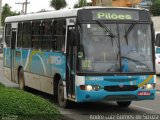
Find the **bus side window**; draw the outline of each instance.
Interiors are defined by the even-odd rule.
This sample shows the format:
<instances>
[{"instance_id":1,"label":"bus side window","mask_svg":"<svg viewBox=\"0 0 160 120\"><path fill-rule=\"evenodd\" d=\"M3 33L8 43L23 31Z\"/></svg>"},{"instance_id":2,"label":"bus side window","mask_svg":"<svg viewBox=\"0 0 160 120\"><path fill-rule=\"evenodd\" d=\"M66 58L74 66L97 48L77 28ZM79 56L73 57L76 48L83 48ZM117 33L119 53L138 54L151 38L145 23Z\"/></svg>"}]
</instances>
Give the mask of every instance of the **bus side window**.
<instances>
[{"instance_id":1,"label":"bus side window","mask_svg":"<svg viewBox=\"0 0 160 120\"><path fill-rule=\"evenodd\" d=\"M6 24L5 31L5 42L8 48L9 47L11 46L11 24Z\"/></svg>"},{"instance_id":2,"label":"bus side window","mask_svg":"<svg viewBox=\"0 0 160 120\"><path fill-rule=\"evenodd\" d=\"M160 47L160 33L156 35L156 46Z\"/></svg>"},{"instance_id":3,"label":"bus side window","mask_svg":"<svg viewBox=\"0 0 160 120\"><path fill-rule=\"evenodd\" d=\"M18 24L18 29L17 42L17 47L21 47L22 41L22 31L23 27L21 22L19 23Z\"/></svg>"},{"instance_id":4,"label":"bus side window","mask_svg":"<svg viewBox=\"0 0 160 120\"><path fill-rule=\"evenodd\" d=\"M40 34L41 22L40 21L36 21L32 23L32 32L31 39L32 43L31 41L31 47L34 49L40 49L41 47L41 45L40 36L41 38Z\"/></svg>"},{"instance_id":5,"label":"bus side window","mask_svg":"<svg viewBox=\"0 0 160 120\"><path fill-rule=\"evenodd\" d=\"M24 22L23 24L23 28L22 35L23 33L22 38L22 48L30 48L31 43L30 40L31 32L30 34L31 24L30 22Z\"/></svg>"},{"instance_id":6,"label":"bus side window","mask_svg":"<svg viewBox=\"0 0 160 120\"><path fill-rule=\"evenodd\" d=\"M50 51L52 46L52 21L50 20L46 21L48 20L42 22L41 31L42 36L41 41L41 46L42 44L41 49L43 50Z\"/></svg>"},{"instance_id":7,"label":"bus side window","mask_svg":"<svg viewBox=\"0 0 160 120\"><path fill-rule=\"evenodd\" d=\"M53 32L54 38L52 42L52 49L58 51L64 51L65 42L66 28L66 20L64 19L60 19L62 20L55 20L54 23Z\"/></svg>"}]
</instances>

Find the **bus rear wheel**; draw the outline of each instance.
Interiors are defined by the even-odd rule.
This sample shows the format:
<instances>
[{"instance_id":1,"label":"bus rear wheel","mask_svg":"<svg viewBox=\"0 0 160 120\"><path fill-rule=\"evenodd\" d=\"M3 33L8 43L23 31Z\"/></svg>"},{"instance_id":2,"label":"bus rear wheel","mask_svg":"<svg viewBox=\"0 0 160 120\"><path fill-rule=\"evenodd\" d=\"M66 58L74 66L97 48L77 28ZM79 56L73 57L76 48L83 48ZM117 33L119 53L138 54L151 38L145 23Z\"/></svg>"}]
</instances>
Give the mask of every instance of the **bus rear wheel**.
<instances>
[{"instance_id":1,"label":"bus rear wheel","mask_svg":"<svg viewBox=\"0 0 160 120\"><path fill-rule=\"evenodd\" d=\"M61 79L58 84L58 102L60 107L67 108L69 105L69 101L68 100L64 98L64 87L63 82Z\"/></svg>"},{"instance_id":2,"label":"bus rear wheel","mask_svg":"<svg viewBox=\"0 0 160 120\"><path fill-rule=\"evenodd\" d=\"M129 107L131 103L131 101L117 101L118 106L121 107Z\"/></svg>"},{"instance_id":3,"label":"bus rear wheel","mask_svg":"<svg viewBox=\"0 0 160 120\"><path fill-rule=\"evenodd\" d=\"M24 77L24 73L22 68L21 68L18 75L19 85L19 89L24 90L25 86Z\"/></svg>"}]
</instances>

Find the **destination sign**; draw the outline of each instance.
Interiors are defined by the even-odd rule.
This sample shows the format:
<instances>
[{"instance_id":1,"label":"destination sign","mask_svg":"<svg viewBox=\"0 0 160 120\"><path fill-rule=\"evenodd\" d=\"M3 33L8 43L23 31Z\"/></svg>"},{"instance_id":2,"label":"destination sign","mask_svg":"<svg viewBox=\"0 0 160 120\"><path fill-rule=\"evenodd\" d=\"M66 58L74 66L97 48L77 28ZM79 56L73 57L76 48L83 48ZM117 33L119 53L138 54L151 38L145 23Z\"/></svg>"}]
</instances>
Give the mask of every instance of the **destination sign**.
<instances>
[{"instance_id":1,"label":"destination sign","mask_svg":"<svg viewBox=\"0 0 160 120\"><path fill-rule=\"evenodd\" d=\"M139 20L139 13L138 11L124 10L111 10L107 9L109 10L98 10L92 11L92 14L93 20Z\"/></svg>"}]
</instances>

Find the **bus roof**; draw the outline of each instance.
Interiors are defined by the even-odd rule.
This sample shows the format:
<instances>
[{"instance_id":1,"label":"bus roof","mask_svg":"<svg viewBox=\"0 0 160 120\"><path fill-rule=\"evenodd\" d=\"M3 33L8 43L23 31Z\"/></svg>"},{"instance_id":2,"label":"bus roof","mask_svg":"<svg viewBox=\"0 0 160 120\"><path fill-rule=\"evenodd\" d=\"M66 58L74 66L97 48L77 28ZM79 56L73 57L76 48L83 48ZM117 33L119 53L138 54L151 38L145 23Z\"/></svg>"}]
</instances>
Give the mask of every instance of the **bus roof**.
<instances>
[{"instance_id":1,"label":"bus roof","mask_svg":"<svg viewBox=\"0 0 160 120\"><path fill-rule=\"evenodd\" d=\"M54 11L46 12L34 13L23 15L14 16L8 17L5 19L5 22L12 22L25 21L30 20L45 19L53 18L66 17L72 17L77 15L77 9L70 9L68 10L64 10Z\"/></svg>"},{"instance_id":2,"label":"bus roof","mask_svg":"<svg viewBox=\"0 0 160 120\"><path fill-rule=\"evenodd\" d=\"M104 8L110 8L121 9L119 8L124 9L128 9L132 10L130 9L134 10L132 9L136 10L134 9L139 10L143 10L145 9L135 8L117 7L109 7L95 6L97 7L93 6L95 7L86 7L74 9L61 10L55 11L46 12L32 13L24 15L12 16L6 18L5 21L6 23L11 22L26 21L30 20L45 19L58 18L69 17L73 17L77 16L77 11L83 9L89 9Z\"/></svg>"}]
</instances>

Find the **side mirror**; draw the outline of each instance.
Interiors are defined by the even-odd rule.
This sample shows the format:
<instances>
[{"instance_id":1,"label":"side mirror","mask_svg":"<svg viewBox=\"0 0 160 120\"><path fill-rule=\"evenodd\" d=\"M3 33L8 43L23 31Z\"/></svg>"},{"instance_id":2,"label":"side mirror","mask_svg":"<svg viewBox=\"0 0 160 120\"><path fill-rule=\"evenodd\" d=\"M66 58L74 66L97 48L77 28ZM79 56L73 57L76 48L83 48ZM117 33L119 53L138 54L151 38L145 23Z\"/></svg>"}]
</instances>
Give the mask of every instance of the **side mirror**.
<instances>
[{"instance_id":1,"label":"side mirror","mask_svg":"<svg viewBox=\"0 0 160 120\"><path fill-rule=\"evenodd\" d=\"M84 56L84 47L81 45L79 45L78 50L78 58L83 58Z\"/></svg>"},{"instance_id":2,"label":"side mirror","mask_svg":"<svg viewBox=\"0 0 160 120\"><path fill-rule=\"evenodd\" d=\"M155 44L156 46L160 46L160 33L158 33L155 37Z\"/></svg>"}]
</instances>

